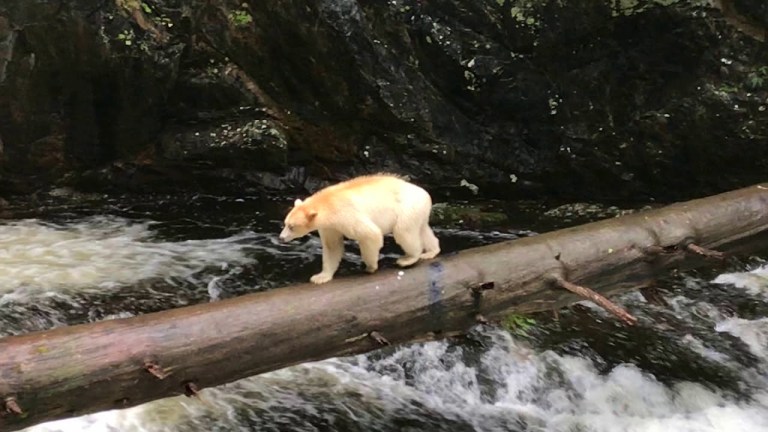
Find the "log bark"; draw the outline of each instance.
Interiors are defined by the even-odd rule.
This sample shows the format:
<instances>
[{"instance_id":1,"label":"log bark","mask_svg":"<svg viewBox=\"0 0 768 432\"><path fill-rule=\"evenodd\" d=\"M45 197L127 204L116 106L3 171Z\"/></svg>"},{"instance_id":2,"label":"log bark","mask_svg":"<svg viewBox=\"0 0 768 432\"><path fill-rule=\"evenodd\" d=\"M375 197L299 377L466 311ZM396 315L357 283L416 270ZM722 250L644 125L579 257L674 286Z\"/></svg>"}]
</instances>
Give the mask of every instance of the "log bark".
<instances>
[{"instance_id":1,"label":"log bark","mask_svg":"<svg viewBox=\"0 0 768 432\"><path fill-rule=\"evenodd\" d=\"M718 195L521 239L465 250L405 269L383 270L376 274L342 278L320 286L305 283L208 304L203 304L133 317L72 326L0 339L0 402L0 430L11 431L46 421L135 405L165 397L182 394L193 395L201 389L304 362L371 351L383 345L405 343L463 332L482 319L501 319L507 314L553 310L580 300L562 281L595 290L605 296L651 285L655 276L669 269L724 261L700 251L713 250L735 254L759 250L768 246L768 183Z\"/></svg>"}]
</instances>

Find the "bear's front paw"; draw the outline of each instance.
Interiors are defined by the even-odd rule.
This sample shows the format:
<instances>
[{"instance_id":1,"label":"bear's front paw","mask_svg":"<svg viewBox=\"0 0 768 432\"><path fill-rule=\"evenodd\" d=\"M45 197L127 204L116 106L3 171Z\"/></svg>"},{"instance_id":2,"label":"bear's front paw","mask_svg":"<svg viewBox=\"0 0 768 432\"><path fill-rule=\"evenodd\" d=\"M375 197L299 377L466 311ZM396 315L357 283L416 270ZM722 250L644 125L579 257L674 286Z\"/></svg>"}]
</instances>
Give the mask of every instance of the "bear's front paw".
<instances>
[{"instance_id":1,"label":"bear's front paw","mask_svg":"<svg viewBox=\"0 0 768 432\"><path fill-rule=\"evenodd\" d=\"M373 273L377 271L378 267L379 266L366 266L365 269L365 271L369 273Z\"/></svg>"},{"instance_id":2,"label":"bear's front paw","mask_svg":"<svg viewBox=\"0 0 768 432\"><path fill-rule=\"evenodd\" d=\"M311 282L315 284L322 284L332 280L333 276L333 274L325 273L321 272L312 276L310 279Z\"/></svg>"}]
</instances>

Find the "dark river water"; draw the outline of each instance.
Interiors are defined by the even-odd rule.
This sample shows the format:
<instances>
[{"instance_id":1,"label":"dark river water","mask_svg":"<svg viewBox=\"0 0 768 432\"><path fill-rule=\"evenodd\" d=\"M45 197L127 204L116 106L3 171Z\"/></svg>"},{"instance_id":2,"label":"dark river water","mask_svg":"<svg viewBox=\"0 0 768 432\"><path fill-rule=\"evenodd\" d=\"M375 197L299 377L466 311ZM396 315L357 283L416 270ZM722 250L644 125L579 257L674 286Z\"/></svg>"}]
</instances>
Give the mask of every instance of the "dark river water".
<instances>
[{"instance_id":1,"label":"dark river water","mask_svg":"<svg viewBox=\"0 0 768 432\"><path fill-rule=\"evenodd\" d=\"M179 396L134 407L37 425L26 431L152 432L167 431L631 431L768 431L768 252L729 263L727 268L664 275L658 286L669 307L650 305L635 291L615 299L641 320L635 328L627 328L586 301L561 312L558 321L550 314L534 315L510 328L475 328L464 338L387 348L371 354L307 363L202 391L202 401ZM277 240L282 218L295 197L139 196L72 196L65 193L12 204L11 217L0 222L0 337L85 322L129 316L220 299L305 281L321 266L321 247L316 236L281 245ZM529 235L603 216L578 205L574 213L543 203L495 203L483 203L508 216L510 221L480 228L436 227L444 253ZM361 264L356 247L349 244L339 275L359 273ZM382 267L392 267L399 250L392 240L387 238Z\"/></svg>"}]
</instances>

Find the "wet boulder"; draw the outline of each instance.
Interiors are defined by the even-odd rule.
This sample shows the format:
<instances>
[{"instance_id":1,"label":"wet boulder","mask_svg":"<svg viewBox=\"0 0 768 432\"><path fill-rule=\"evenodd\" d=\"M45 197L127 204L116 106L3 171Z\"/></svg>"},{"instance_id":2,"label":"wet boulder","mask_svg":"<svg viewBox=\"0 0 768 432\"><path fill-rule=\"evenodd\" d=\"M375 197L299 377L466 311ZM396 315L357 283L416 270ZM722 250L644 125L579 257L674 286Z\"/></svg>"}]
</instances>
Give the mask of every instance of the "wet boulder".
<instances>
[{"instance_id":1,"label":"wet boulder","mask_svg":"<svg viewBox=\"0 0 768 432\"><path fill-rule=\"evenodd\" d=\"M121 7L105 8L94 2L10 1L0 8L0 86L0 137L3 143L3 159L2 170L4 177L24 178L30 183L53 181L66 172L100 165L144 151L155 141L162 128L165 97L174 81L181 45L155 43L155 39L130 26L130 12Z\"/></svg>"},{"instance_id":2,"label":"wet boulder","mask_svg":"<svg viewBox=\"0 0 768 432\"><path fill-rule=\"evenodd\" d=\"M145 172L149 183L194 189L218 179L237 188L301 188L371 171L397 171L446 195L463 192L462 182L476 185L481 196L562 196L577 199L674 199L720 191L763 180L768 166L768 71L765 67L765 4L748 0L719 3L720 10L695 0L657 2L487 0L358 2L350 0L286 1L119 0L101 3L17 0L0 8L0 137L3 143L2 187L10 189L110 171L112 175L89 177L92 188L140 185Z\"/></svg>"}]
</instances>

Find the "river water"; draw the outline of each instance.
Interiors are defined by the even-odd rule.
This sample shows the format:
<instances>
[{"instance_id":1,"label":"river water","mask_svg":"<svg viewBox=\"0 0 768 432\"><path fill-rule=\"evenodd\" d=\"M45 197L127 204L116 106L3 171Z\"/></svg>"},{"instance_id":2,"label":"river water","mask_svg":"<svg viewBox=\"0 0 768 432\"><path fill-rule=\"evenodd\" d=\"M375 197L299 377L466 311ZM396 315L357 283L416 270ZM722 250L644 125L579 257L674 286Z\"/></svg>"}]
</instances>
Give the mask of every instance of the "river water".
<instances>
[{"instance_id":1,"label":"river water","mask_svg":"<svg viewBox=\"0 0 768 432\"><path fill-rule=\"evenodd\" d=\"M726 269L667 274L658 285L668 307L650 305L636 292L615 299L641 320L637 326L629 329L586 302L562 311L557 321L549 314L535 314L530 322L504 328L475 328L464 338L383 349L375 353L303 364L202 391L202 399L175 397L123 410L110 411L29 427L28 432L333 431L698 431L768 431L768 262L768 252L730 263ZM190 196L38 196L35 201L15 203L9 218L0 225L0 336L139 314L230 297L305 280L320 267L320 245L315 237L283 245L276 240L282 216L294 198ZM498 202L497 207L513 216L506 225L476 230L437 229L445 253L581 222L564 218L546 223L535 217L545 207L533 205L526 210ZM360 261L355 248L350 245L340 275L359 272ZM398 249L388 238L382 267L392 267Z\"/></svg>"}]
</instances>

